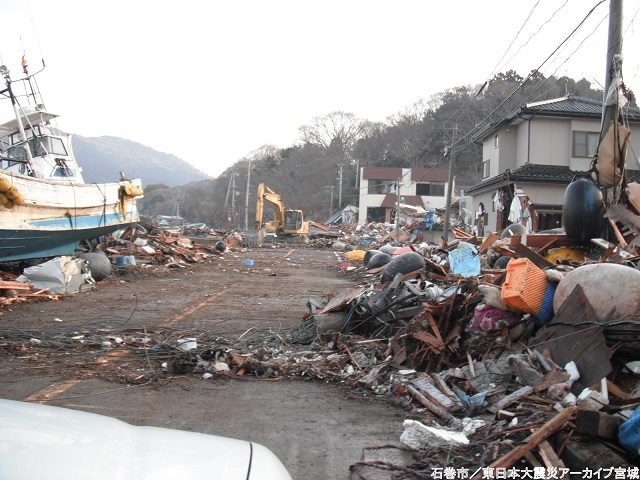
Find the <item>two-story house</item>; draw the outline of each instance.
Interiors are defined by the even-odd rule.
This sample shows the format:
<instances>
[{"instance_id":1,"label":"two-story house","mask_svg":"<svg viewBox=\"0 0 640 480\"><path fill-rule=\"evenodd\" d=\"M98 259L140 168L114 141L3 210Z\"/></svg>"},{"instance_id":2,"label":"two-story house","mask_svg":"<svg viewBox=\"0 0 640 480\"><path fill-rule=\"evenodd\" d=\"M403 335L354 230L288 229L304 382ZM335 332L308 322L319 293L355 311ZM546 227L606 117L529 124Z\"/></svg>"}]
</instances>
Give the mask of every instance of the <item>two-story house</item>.
<instances>
[{"instance_id":1,"label":"two-story house","mask_svg":"<svg viewBox=\"0 0 640 480\"><path fill-rule=\"evenodd\" d=\"M448 171L444 169L421 169L364 167L360 169L359 217L357 222L362 225L367 220L377 222L393 222L392 214L396 209L398 203L422 208L428 211L433 208L440 209L445 208L447 191Z\"/></svg>"},{"instance_id":2,"label":"two-story house","mask_svg":"<svg viewBox=\"0 0 640 480\"><path fill-rule=\"evenodd\" d=\"M472 202L480 234L492 231L499 232L512 223L524 223L532 232L562 227L562 209L565 190L574 177L588 171L597 148L601 129L602 102L569 96L556 99L523 105L510 115L494 123L474 137L474 141L482 145L483 181L465 190L464 194L472 197ZM635 175L640 168L638 157L640 150L640 109L626 109L631 132L626 161L627 170Z\"/></svg>"}]
</instances>

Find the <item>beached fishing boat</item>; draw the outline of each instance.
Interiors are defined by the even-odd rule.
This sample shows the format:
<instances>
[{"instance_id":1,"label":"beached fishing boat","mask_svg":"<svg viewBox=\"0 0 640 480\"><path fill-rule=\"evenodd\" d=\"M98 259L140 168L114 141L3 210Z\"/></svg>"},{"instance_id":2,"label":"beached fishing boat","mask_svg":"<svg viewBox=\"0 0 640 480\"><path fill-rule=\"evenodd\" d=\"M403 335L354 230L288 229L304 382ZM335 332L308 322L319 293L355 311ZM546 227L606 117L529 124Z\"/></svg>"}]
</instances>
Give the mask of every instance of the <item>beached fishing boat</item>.
<instances>
[{"instance_id":1,"label":"beached fishing boat","mask_svg":"<svg viewBox=\"0 0 640 480\"><path fill-rule=\"evenodd\" d=\"M7 88L0 92L1 98L11 103L14 117L0 125L0 262L5 262L73 254L82 242L113 232L139 220L136 202L143 194L140 180L127 180L121 172L119 180L112 183L92 184L84 182L81 168L74 157L70 136L60 131L53 123L58 116L46 111L39 93L23 59L23 79L11 80L9 70L3 65L0 69ZM24 95L16 95L16 83L21 83L24 88ZM114 181L118 177L114 171Z\"/></svg>"}]
</instances>

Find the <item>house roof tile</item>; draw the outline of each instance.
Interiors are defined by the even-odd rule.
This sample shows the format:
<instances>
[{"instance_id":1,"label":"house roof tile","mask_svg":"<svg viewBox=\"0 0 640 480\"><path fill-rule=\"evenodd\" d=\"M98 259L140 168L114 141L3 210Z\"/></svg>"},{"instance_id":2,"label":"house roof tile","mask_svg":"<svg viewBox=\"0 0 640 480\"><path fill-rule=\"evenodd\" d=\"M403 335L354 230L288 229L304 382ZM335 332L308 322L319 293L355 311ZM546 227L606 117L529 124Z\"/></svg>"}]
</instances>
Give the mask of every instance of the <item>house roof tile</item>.
<instances>
[{"instance_id":1,"label":"house roof tile","mask_svg":"<svg viewBox=\"0 0 640 480\"><path fill-rule=\"evenodd\" d=\"M510 124L519 118L539 115L561 117L601 119L602 115L602 102L575 96L567 96L554 99L524 104L510 114L488 125L477 132L472 139L475 142L480 142L490 134L502 126ZM623 113L629 122L640 122L640 108L623 107Z\"/></svg>"},{"instance_id":2,"label":"house roof tile","mask_svg":"<svg viewBox=\"0 0 640 480\"><path fill-rule=\"evenodd\" d=\"M568 185L576 176L581 176L587 173L583 171L573 171L569 167L565 166L530 164L526 164L513 170L485 180L478 184L466 189L465 194L472 194L483 191L490 187L499 187L513 182L532 183L541 183L539 182ZM627 175L630 180L635 180L640 178L640 171L636 170L627 170Z\"/></svg>"}]
</instances>

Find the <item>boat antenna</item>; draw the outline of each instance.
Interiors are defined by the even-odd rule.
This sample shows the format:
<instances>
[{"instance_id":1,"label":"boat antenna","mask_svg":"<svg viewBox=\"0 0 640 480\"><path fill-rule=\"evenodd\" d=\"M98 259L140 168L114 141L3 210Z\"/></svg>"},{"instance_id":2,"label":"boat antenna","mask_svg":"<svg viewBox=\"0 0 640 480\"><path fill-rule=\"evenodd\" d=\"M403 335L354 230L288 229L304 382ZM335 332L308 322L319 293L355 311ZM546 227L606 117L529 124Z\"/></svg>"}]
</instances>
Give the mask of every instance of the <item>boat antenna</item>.
<instances>
[{"instance_id":1,"label":"boat antenna","mask_svg":"<svg viewBox=\"0 0 640 480\"><path fill-rule=\"evenodd\" d=\"M34 106L38 106L38 102L32 81L32 79L29 75L28 64L26 57L26 53L24 51L22 56L21 63L23 71L24 78L26 83L25 88L28 86L28 90L26 91L27 99L31 96Z\"/></svg>"}]
</instances>

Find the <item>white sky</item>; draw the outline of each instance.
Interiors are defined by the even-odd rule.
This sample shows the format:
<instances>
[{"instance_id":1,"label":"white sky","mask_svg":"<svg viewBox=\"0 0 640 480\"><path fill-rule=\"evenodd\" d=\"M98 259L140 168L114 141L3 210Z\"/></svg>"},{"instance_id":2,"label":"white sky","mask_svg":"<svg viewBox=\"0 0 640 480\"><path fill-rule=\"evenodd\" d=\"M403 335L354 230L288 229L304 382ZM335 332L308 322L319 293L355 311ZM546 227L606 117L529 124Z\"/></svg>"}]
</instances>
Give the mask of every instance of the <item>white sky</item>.
<instances>
[{"instance_id":1,"label":"white sky","mask_svg":"<svg viewBox=\"0 0 640 480\"><path fill-rule=\"evenodd\" d=\"M381 121L419 100L456 86L481 84L494 73L513 69L524 77L534 68L539 68L600 0L593 0L286 0L111 0L107 2L84 0L1 0L0 57L15 79L21 78L20 58L26 52L31 74L40 68L42 57L48 67L36 78L48 110L60 114L59 125L63 130L85 136L117 135L179 157L215 177L236 161L267 143L285 148L299 141L298 127L338 109L372 121ZM604 85L609 3L599 5L572 41L540 69L543 74L595 80ZM624 11L623 77L627 86L640 95L640 1L626 0Z\"/></svg>"}]
</instances>

